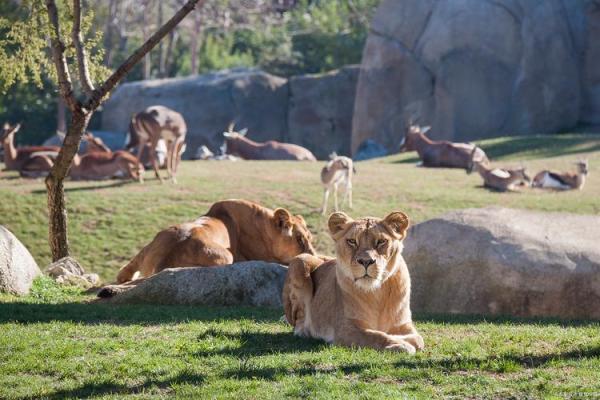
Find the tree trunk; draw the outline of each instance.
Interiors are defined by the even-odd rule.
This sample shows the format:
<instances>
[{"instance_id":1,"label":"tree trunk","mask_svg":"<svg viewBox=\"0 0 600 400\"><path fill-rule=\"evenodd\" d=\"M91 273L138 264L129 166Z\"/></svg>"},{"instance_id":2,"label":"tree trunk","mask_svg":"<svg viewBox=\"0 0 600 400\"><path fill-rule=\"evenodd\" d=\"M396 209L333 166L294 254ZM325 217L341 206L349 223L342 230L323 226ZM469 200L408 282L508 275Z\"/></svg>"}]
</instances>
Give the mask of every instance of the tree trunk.
<instances>
[{"instance_id":1,"label":"tree trunk","mask_svg":"<svg viewBox=\"0 0 600 400\"><path fill-rule=\"evenodd\" d=\"M66 105L63 99L59 96L58 98L57 119L57 131L61 132L62 133L66 133L67 129L66 118Z\"/></svg>"},{"instance_id":2,"label":"tree trunk","mask_svg":"<svg viewBox=\"0 0 600 400\"><path fill-rule=\"evenodd\" d=\"M81 112L74 112L71 119L71 123L68 129L67 134L63 143L63 147L57 158L54 166L51 170L45 181L47 189L47 197L49 217L49 240L53 262L69 255L69 249L67 225L67 215L64 191L64 180L67 175L73 159L78 150L82 135L86 130L92 113L85 114Z\"/></svg>"}]
</instances>

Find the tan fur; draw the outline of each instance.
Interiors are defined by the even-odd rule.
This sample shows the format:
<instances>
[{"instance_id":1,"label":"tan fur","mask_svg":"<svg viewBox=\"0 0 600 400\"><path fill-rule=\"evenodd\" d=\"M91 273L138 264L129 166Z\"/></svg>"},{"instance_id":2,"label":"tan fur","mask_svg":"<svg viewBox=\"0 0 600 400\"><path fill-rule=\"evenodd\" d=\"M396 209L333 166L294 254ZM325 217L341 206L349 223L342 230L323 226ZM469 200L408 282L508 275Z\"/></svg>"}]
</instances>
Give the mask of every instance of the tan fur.
<instances>
[{"instance_id":1,"label":"tan fur","mask_svg":"<svg viewBox=\"0 0 600 400\"><path fill-rule=\"evenodd\" d=\"M407 267L402 257L403 241L409 224L408 217L400 212L393 212L384 219L368 218L353 220L343 213L333 213L328 221L330 233L335 242L337 258L326 262L319 258L303 254L291 261L282 295L286 318L298 335L319 338L334 344L400 351L412 353L424 347L423 339L413 326L410 308L410 279Z\"/></svg>"},{"instance_id":2,"label":"tan fur","mask_svg":"<svg viewBox=\"0 0 600 400\"><path fill-rule=\"evenodd\" d=\"M1 141L4 151L4 162L6 170L19 171L22 176L33 177L43 176L47 174L52 166L54 160L60 151L60 147L54 146L25 146L17 148L14 143L15 134L20 130L21 125L19 124L12 126L8 123L5 123L1 135ZM39 158L42 151L44 158ZM49 160L51 165L47 168L48 162ZM26 165L30 165L25 170L24 169ZM33 175L29 174L34 171Z\"/></svg>"},{"instance_id":3,"label":"tan fur","mask_svg":"<svg viewBox=\"0 0 600 400\"><path fill-rule=\"evenodd\" d=\"M131 122L130 127L133 142L138 146L137 157L141 160L142 153L147 144L150 144L150 159L157 178L162 182L162 179L160 175L156 152L156 148L159 140L161 139L165 140L167 147L167 157L166 161L167 173L175 184L177 171L185 145L185 139L187 131L187 127L183 116L179 113L166 107L157 105L149 107L144 111L134 115Z\"/></svg>"},{"instance_id":4,"label":"tan fur","mask_svg":"<svg viewBox=\"0 0 600 400\"><path fill-rule=\"evenodd\" d=\"M577 170L575 173L571 172L558 172L546 170L540 172L534 177L533 182L534 187L546 188L564 190L575 189L582 190L585 184L589 169L588 163L587 159L576 162ZM549 186L546 182L546 176L553 176L558 178L562 185L558 186Z\"/></svg>"},{"instance_id":5,"label":"tan fur","mask_svg":"<svg viewBox=\"0 0 600 400\"><path fill-rule=\"evenodd\" d=\"M73 164L68 175L74 180L100 180L109 179L117 177L125 177L143 182L144 169L142 165L135 156L126 151L107 152L93 151L82 156L76 155L73 160Z\"/></svg>"},{"instance_id":6,"label":"tan fur","mask_svg":"<svg viewBox=\"0 0 600 400\"><path fill-rule=\"evenodd\" d=\"M516 185L526 184L528 187L531 181L524 168L514 169L509 169L491 168L489 163L483 163L476 158L478 148L476 146L472 151L470 160L467 169L467 173L469 174L475 169L483 179L484 182L484 186L498 191L516 191Z\"/></svg>"},{"instance_id":7,"label":"tan fur","mask_svg":"<svg viewBox=\"0 0 600 400\"><path fill-rule=\"evenodd\" d=\"M322 202L321 213L325 216L330 191L333 190L334 196L334 210L338 212L338 187L343 187L344 191L342 203L347 199L349 208L352 209L352 182L353 174L355 171L352 158L342 156L338 156L334 152L330 157L330 161L321 169L321 181L324 187L323 204Z\"/></svg>"},{"instance_id":8,"label":"tan fur","mask_svg":"<svg viewBox=\"0 0 600 400\"><path fill-rule=\"evenodd\" d=\"M151 243L146 246L125 266L121 269L117 277L119 283L131 280L138 271L143 278L167 268L181 267L226 265L236 261L259 260L288 264L292 258L304 252L314 254L314 250L311 243L312 237L303 218L284 209L272 210L246 200L227 200L214 203L206 215L194 221L170 227L158 233Z\"/></svg>"}]
</instances>

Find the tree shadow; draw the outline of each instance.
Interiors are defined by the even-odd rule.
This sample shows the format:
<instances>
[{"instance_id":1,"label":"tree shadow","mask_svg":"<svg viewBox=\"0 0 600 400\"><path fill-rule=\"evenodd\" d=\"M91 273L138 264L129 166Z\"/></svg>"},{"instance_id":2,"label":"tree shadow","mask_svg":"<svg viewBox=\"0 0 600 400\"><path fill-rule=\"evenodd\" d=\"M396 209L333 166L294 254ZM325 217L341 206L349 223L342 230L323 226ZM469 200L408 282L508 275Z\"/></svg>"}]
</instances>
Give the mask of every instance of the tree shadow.
<instances>
[{"instance_id":1,"label":"tree shadow","mask_svg":"<svg viewBox=\"0 0 600 400\"><path fill-rule=\"evenodd\" d=\"M334 366L329 365L325 366L304 366L296 368L280 367L256 367L251 359L242 359L237 367L228 369L221 374L222 378L235 379L258 379L274 381L279 379L282 376L290 375L299 376L308 376L320 373L325 373L334 374L340 372L346 375L351 374L356 374L361 372L365 369L371 367L367 364L354 364Z\"/></svg>"},{"instance_id":2,"label":"tree shadow","mask_svg":"<svg viewBox=\"0 0 600 400\"><path fill-rule=\"evenodd\" d=\"M600 321L580 319L564 319L548 317L518 317L507 315L496 315L492 316L472 314L442 314L413 311L413 320L416 324L423 323L428 323L456 325L464 325L485 323L486 324L491 323L499 325L543 325L548 326L552 325L566 328L569 327L583 327L587 326L600 327Z\"/></svg>"},{"instance_id":3,"label":"tree shadow","mask_svg":"<svg viewBox=\"0 0 600 400\"><path fill-rule=\"evenodd\" d=\"M51 322L55 321L79 323L94 325L100 324L123 325L136 325L141 324L150 325L169 324L190 321L216 322L224 320L251 320L259 322L270 322L279 321L282 311L265 308L237 307L212 307L153 305L118 305L103 303L62 303L56 304L24 303L16 302L0 303L0 323L9 323L30 324Z\"/></svg>"},{"instance_id":4,"label":"tree shadow","mask_svg":"<svg viewBox=\"0 0 600 400\"><path fill-rule=\"evenodd\" d=\"M138 184L138 182L133 180L116 180L106 184L97 184L90 186L65 187L65 192L74 192L95 190L108 189L119 187L132 184ZM31 191L34 194L46 193L45 189L39 189Z\"/></svg>"},{"instance_id":5,"label":"tree shadow","mask_svg":"<svg viewBox=\"0 0 600 400\"><path fill-rule=\"evenodd\" d=\"M600 150L600 135L568 134L570 135L521 136L517 137L513 137L509 140L492 144L487 144L481 147L491 159L500 158L520 153L531 152L535 152L535 158L548 158L560 156L581 154Z\"/></svg>"},{"instance_id":6,"label":"tree shadow","mask_svg":"<svg viewBox=\"0 0 600 400\"><path fill-rule=\"evenodd\" d=\"M42 396L45 399L84 398L94 397L108 395L123 395L148 394L148 391L155 390L164 394L171 392L171 386L181 384L190 384L198 386L202 385L206 379L204 375L193 372L185 371L172 377L161 379L148 379L143 383L131 385L121 384L109 381L99 382L89 382L75 388L59 390L53 393ZM38 395L29 395L17 398L21 399L36 399L41 397Z\"/></svg>"},{"instance_id":7,"label":"tree shadow","mask_svg":"<svg viewBox=\"0 0 600 400\"><path fill-rule=\"evenodd\" d=\"M198 351L195 355L199 357L205 357L218 355L231 356L243 359L260 356L281 353L291 353L319 351L329 346L321 340L309 338L301 338L294 335L291 326L288 332L283 333L279 332L260 332L250 331L242 329L239 333L224 332L213 328L208 328L205 332L198 336L198 341L202 341L215 337L219 337L240 342L241 346Z\"/></svg>"},{"instance_id":8,"label":"tree shadow","mask_svg":"<svg viewBox=\"0 0 600 400\"><path fill-rule=\"evenodd\" d=\"M546 354L507 354L493 355L486 357L472 357L454 356L440 359L422 358L410 358L406 357L394 362L394 366L399 368L420 369L434 369L445 372L452 372L470 370L496 372L510 372L516 369L524 368L529 369L539 368L549 364L562 361L588 359L589 358L596 358L600 356L600 345L586 348Z\"/></svg>"}]
</instances>

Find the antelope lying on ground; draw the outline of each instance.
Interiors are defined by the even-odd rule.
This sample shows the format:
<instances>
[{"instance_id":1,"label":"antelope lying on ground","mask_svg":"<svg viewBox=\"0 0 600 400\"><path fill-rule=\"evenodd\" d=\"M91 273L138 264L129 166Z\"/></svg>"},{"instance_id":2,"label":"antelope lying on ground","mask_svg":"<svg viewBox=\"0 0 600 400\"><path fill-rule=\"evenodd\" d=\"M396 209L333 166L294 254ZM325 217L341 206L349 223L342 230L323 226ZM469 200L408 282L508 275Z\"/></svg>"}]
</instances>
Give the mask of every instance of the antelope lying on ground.
<instances>
[{"instance_id":1,"label":"antelope lying on ground","mask_svg":"<svg viewBox=\"0 0 600 400\"><path fill-rule=\"evenodd\" d=\"M228 127L228 131L223 133L225 140L225 153L240 157L247 160L286 160L309 161L316 161L315 156L307 149L298 145L273 141L269 141L262 143L255 142L245 137L248 129L244 129L238 132L233 131L233 123Z\"/></svg>"},{"instance_id":2,"label":"antelope lying on ground","mask_svg":"<svg viewBox=\"0 0 600 400\"><path fill-rule=\"evenodd\" d=\"M229 154L225 154L226 150L225 149L225 143L221 148L221 154L215 155L207 146L203 145L198 148L195 155L195 159L200 160L207 160L228 161L237 161L240 159L237 157Z\"/></svg>"},{"instance_id":3,"label":"antelope lying on ground","mask_svg":"<svg viewBox=\"0 0 600 400\"><path fill-rule=\"evenodd\" d=\"M150 159L157 178L162 182L162 178L159 173L156 149L160 139L166 140L167 152L166 163L168 176L176 184L176 174L178 166L181 160L181 156L184 150L187 128L182 115L166 107L157 105L149 107L145 110L133 116L130 126L132 142L138 145L138 150L137 155L139 160L146 144L150 144Z\"/></svg>"},{"instance_id":4,"label":"antelope lying on ground","mask_svg":"<svg viewBox=\"0 0 600 400\"><path fill-rule=\"evenodd\" d=\"M2 138L2 143L4 151L4 162L6 170L25 171L24 176L31 177L35 177L47 175L60 149L58 146L26 146L17 148L14 144L14 137L20 128L20 123L13 126L6 122L3 127Z\"/></svg>"},{"instance_id":5,"label":"antelope lying on ground","mask_svg":"<svg viewBox=\"0 0 600 400\"><path fill-rule=\"evenodd\" d=\"M493 168L489 167L489 162L485 163L479 158L480 154L477 151L477 146L471 153L471 158L466 172L469 174L474 170L476 170L484 180L484 186L493 189L500 191L514 191L516 185L525 184L529 186L530 182L530 178L526 175L525 168L513 169L507 169Z\"/></svg>"},{"instance_id":6,"label":"antelope lying on ground","mask_svg":"<svg viewBox=\"0 0 600 400\"><path fill-rule=\"evenodd\" d=\"M568 172L564 173L560 173L546 170L540 172L533 178L533 187L547 188L560 190L583 189L588 173L588 160L582 160L575 163L577 166L577 172L573 173Z\"/></svg>"},{"instance_id":7,"label":"antelope lying on ground","mask_svg":"<svg viewBox=\"0 0 600 400\"><path fill-rule=\"evenodd\" d=\"M325 216L330 191L333 190L334 198L334 210L338 212L338 198L337 193L340 186L344 188L344 195L342 199L342 205L347 198L349 208L352 208L352 182L353 174L357 172L354 168L352 159L344 156L339 156L335 153L330 154L330 160L321 171L321 181L324 186L324 190L323 201L321 209L321 213Z\"/></svg>"},{"instance_id":8,"label":"antelope lying on ground","mask_svg":"<svg viewBox=\"0 0 600 400\"><path fill-rule=\"evenodd\" d=\"M75 157L69 175L74 180L99 180L124 177L138 180L141 184L143 181L144 167L135 156L128 152L123 150L113 152L105 145L101 139L94 136L90 133L86 133L83 138L88 142L87 153L81 156L77 155Z\"/></svg>"},{"instance_id":9,"label":"antelope lying on ground","mask_svg":"<svg viewBox=\"0 0 600 400\"><path fill-rule=\"evenodd\" d=\"M473 151L476 151L476 156L483 165L489 165L489 160L483 150L470 143L455 143L447 141L433 141L424 134L429 131L432 127L421 127L417 125L411 124L407 129L405 136L401 141L400 152L411 151L417 151L422 166L428 167L467 168Z\"/></svg>"}]
</instances>

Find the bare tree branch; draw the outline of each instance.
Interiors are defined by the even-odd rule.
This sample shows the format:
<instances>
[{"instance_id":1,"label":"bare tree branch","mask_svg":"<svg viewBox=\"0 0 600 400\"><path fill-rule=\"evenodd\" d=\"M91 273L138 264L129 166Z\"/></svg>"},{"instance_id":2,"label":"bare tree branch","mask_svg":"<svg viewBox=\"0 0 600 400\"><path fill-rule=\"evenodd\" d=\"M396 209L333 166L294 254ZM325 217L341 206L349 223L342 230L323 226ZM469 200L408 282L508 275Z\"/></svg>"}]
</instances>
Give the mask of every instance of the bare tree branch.
<instances>
[{"instance_id":1,"label":"bare tree branch","mask_svg":"<svg viewBox=\"0 0 600 400\"><path fill-rule=\"evenodd\" d=\"M71 34L74 47L75 47L77 60L80 83L85 94L90 98L93 94L94 88L93 83L90 77L88 62L85 47L83 44L83 36L81 30L81 5L80 0L73 0L73 15L74 20Z\"/></svg>"},{"instance_id":2,"label":"bare tree branch","mask_svg":"<svg viewBox=\"0 0 600 400\"><path fill-rule=\"evenodd\" d=\"M92 110L98 107L107 93L111 91L115 86L135 65L139 61L151 50L195 8L197 4L202 5L205 0L188 0L186 4L168 21L126 60L93 94L85 104L85 109Z\"/></svg>"},{"instance_id":3,"label":"bare tree branch","mask_svg":"<svg viewBox=\"0 0 600 400\"><path fill-rule=\"evenodd\" d=\"M60 94L71 111L76 110L80 105L74 94L72 83L65 54L65 46L60 35L60 26L57 7L54 0L46 0L46 5L48 12L49 21L52 28L52 32L50 38L53 61L55 65L58 77L58 82Z\"/></svg>"}]
</instances>

